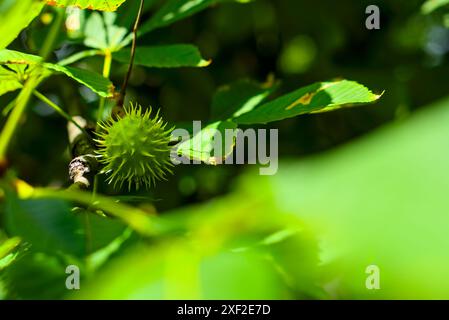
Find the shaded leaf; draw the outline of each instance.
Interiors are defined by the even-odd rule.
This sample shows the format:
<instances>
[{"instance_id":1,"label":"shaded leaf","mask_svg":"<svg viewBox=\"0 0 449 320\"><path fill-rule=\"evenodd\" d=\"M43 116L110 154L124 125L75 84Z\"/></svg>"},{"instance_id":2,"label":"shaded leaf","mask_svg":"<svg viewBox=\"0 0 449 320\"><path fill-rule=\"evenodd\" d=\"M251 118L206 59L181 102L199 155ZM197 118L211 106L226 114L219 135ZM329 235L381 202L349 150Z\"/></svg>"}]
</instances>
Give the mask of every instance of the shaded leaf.
<instances>
[{"instance_id":1,"label":"shaded leaf","mask_svg":"<svg viewBox=\"0 0 449 320\"><path fill-rule=\"evenodd\" d=\"M135 64L148 67L163 68L190 67L207 67L211 62L203 59L199 50L193 45L178 44L176 45L157 46L149 47L138 47L136 51L135 60ZM131 53L130 49L125 49L113 54L114 59L123 63L129 63Z\"/></svg>"},{"instance_id":2,"label":"shaded leaf","mask_svg":"<svg viewBox=\"0 0 449 320\"><path fill-rule=\"evenodd\" d=\"M61 299L67 293L67 289L65 283L67 275L65 272L66 267L61 260L54 257L40 253L34 253L28 252L20 255L16 259L5 271L0 274L1 285L4 285L7 299L36 299L40 300L47 299Z\"/></svg>"},{"instance_id":3,"label":"shaded leaf","mask_svg":"<svg viewBox=\"0 0 449 320\"><path fill-rule=\"evenodd\" d=\"M0 77L3 74L8 77L8 84L5 83L4 90L17 86L17 83L12 80L15 72L16 80L20 83L24 82L31 72L45 72L54 71L62 73L66 75L89 88L98 94L103 97L112 97L114 93L114 87L112 83L101 75L87 70L72 67L68 67L50 63L42 63L42 59L38 56L31 55L11 50L2 49L4 50L0 50L0 66L5 65L10 69L5 69L12 72L4 72L0 73ZM30 68L27 66L34 66L37 68ZM44 71L38 70L42 67Z\"/></svg>"},{"instance_id":4,"label":"shaded leaf","mask_svg":"<svg viewBox=\"0 0 449 320\"><path fill-rule=\"evenodd\" d=\"M230 1L228 0L168 0L159 11L157 11L155 15L141 26L139 33L141 35L149 32L158 28L163 27L190 16L205 9L210 6L221 2ZM247 1L241 1L237 0L237 2L249 2Z\"/></svg>"},{"instance_id":5,"label":"shaded leaf","mask_svg":"<svg viewBox=\"0 0 449 320\"><path fill-rule=\"evenodd\" d=\"M221 87L214 95L212 103L212 117L213 121L231 119L229 118L237 117L244 113L251 111L270 95L273 91L277 89L277 85L269 80L267 83L261 84L248 80L241 80L229 85Z\"/></svg>"},{"instance_id":6,"label":"shaded leaf","mask_svg":"<svg viewBox=\"0 0 449 320\"><path fill-rule=\"evenodd\" d=\"M115 89L111 81L99 74L86 70L72 67L68 67L55 64L50 64L46 63L45 66L49 69L63 73L73 79L89 88L95 92L99 95L103 97L113 97Z\"/></svg>"},{"instance_id":7,"label":"shaded leaf","mask_svg":"<svg viewBox=\"0 0 449 320\"><path fill-rule=\"evenodd\" d=\"M94 252L105 247L123 234L127 227L126 225L119 220L100 216L96 214L92 214L91 212L77 212L76 214L80 224L88 224L90 233L89 235L86 235L84 229L84 237L89 237L89 245L91 252Z\"/></svg>"},{"instance_id":8,"label":"shaded leaf","mask_svg":"<svg viewBox=\"0 0 449 320\"><path fill-rule=\"evenodd\" d=\"M117 14L118 15L117 20L117 24L126 28L129 30L131 30L135 22L136 18L140 5L140 1L128 1L118 9ZM148 12L159 0L146 0L144 4L144 8L143 13Z\"/></svg>"},{"instance_id":9,"label":"shaded leaf","mask_svg":"<svg viewBox=\"0 0 449 320\"><path fill-rule=\"evenodd\" d=\"M81 256L84 254L84 238L79 234L80 225L74 215L72 214L70 205L64 201L56 200L20 200L11 194L8 198L5 217L7 229L12 235L21 237L24 241L29 242L34 250L52 253L60 251L66 253Z\"/></svg>"}]
</instances>

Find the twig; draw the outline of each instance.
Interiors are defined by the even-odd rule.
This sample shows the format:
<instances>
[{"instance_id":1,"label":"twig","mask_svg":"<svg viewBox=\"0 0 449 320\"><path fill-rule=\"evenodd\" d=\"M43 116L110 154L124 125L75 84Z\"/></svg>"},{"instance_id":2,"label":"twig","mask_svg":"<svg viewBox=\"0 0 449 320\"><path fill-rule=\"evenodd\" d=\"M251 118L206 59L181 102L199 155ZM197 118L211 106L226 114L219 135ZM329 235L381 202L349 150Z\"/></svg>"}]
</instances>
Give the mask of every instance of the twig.
<instances>
[{"instance_id":1,"label":"twig","mask_svg":"<svg viewBox=\"0 0 449 320\"><path fill-rule=\"evenodd\" d=\"M134 63L137 43L137 33L143 11L144 5L144 0L141 0L139 9L135 23L133 29L133 38L131 50L131 54L129 67L123 83L119 97L117 103L117 108L119 109L123 109L124 102L129 81L132 71Z\"/></svg>"},{"instance_id":2,"label":"twig","mask_svg":"<svg viewBox=\"0 0 449 320\"><path fill-rule=\"evenodd\" d=\"M33 93L36 97L49 106L54 109L54 110L68 121L72 123L87 136L89 136L89 134L69 115L61 108L45 96L36 90Z\"/></svg>"}]
</instances>

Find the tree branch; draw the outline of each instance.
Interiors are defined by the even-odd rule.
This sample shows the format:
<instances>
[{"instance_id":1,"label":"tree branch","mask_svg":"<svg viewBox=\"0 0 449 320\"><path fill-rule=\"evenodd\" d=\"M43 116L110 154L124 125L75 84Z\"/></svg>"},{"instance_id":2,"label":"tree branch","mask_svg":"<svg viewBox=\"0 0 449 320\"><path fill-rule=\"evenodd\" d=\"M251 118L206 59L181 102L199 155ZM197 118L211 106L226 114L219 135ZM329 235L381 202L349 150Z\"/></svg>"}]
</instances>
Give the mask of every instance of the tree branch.
<instances>
[{"instance_id":1,"label":"tree branch","mask_svg":"<svg viewBox=\"0 0 449 320\"><path fill-rule=\"evenodd\" d=\"M87 121L80 116L72 117L76 123L84 129L83 131L71 122L68 123L68 128L69 140L73 159L69 165L69 174L70 178L73 182L71 189L87 189L90 187L92 178L94 177L98 170L98 161L95 153L95 149L91 137L84 133L87 126Z\"/></svg>"},{"instance_id":2,"label":"tree branch","mask_svg":"<svg viewBox=\"0 0 449 320\"><path fill-rule=\"evenodd\" d=\"M117 103L117 110L115 110L114 114L119 113L123 108L124 102L129 81L132 71L134 63L137 43L137 33L143 11L144 5L144 0L141 0L139 9L135 23L133 29L133 38L131 50L131 55L129 67L123 83L119 97Z\"/></svg>"}]
</instances>

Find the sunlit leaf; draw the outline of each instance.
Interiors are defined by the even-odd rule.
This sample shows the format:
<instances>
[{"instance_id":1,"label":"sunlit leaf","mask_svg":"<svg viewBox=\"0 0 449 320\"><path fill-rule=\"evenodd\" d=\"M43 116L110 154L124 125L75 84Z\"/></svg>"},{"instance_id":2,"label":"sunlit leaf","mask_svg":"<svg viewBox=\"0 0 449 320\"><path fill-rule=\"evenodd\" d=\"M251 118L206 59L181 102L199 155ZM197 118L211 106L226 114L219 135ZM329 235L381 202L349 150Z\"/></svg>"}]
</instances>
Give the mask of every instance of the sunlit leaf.
<instances>
[{"instance_id":1,"label":"sunlit leaf","mask_svg":"<svg viewBox=\"0 0 449 320\"><path fill-rule=\"evenodd\" d=\"M19 80L16 74L12 71L5 69L0 66L0 96L8 92L17 90L18 89L22 88L22 84Z\"/></svg>"},{"instance_id":2,"label":"sunlit leaf","mask_svg":"<svg viewBox=\"0 0 449 320\"><path fill-rule=\"evenodd\" d=\"M89 17L86 23L84 32L85 36L84 44L89 47L113 52L118 50L122 47L127 45L131 40L125 38L129 31L126 28L115 25L115 22L117 15L116 13L107 12L102 14L94 12Z\"/></svg>"},{"instance_id":3,"label":"sunlit leaf","mask_svg":"<svg viewBox=\"0 0 449 320\"><path fill-rule=\"evenodd\" d=\"M101 75L87 70L72 67L68 67L50 63L43 63L41 57L22 53L17 51L2 49L4 50L0 50L0 69L2 65L9 67L5 71L1 71L0 76L4 76L7 77L8 83L0 85L0 89L7 90L18 86L17 82L22 83L29 77L29 74L35 70L33 67L40 67L50 74L52 73L48 71L55 71L66 75L78 82L86 86L98 94L103 97L112 97L114 93L114 87L112 83ZM16 76L17 83L14 80L14 74Z\"/></svg>"},{"instance_id":4,"label":"sunlit leaf","mask_svg":"<svg viewBox=\"0 0 449 320\"><path fill-rule=\"evenodd\" d=\"M40 13L44 5L44 3L40 0L22 0L18 1L14 0L3 0L0 4L0 45L0 50L6 47L15 39L16 39L20 32L30 24Z\"/></svg>"},{"instance_id":5,"label":"sunlit leaf","mask_svg":"<svg viewBox=\"0 0 449 320\"><path fill-rule=\"evenodd\" d=\"M82 9L86 9L106 11L115 11L122 4L127 0L45 0L46 4L54 6L58 6L63 7L73 6L78 7Z\"/></svg>"},{"instance_id":6,"label":"sunlit leaf","mask_svg":"<svg viewBox=\"0 0 449 320\"><path fill-rule=\"evenodd\" d=\"M230 121L221 121L208 125L199 132L193 134L195 134L192 138L181 143L180 144L177 149L177 153L180 155L190 159L195 160L214 165L220 163L228 156L232 153L234 146L234 140L228 141L222 141L225 137L225 130L233 130L237 128L236 124Z\"/></svg>"},{"instance_id":7,"label":"sunlit leaf","mask_svg":"<svg viewBox=\"0 0 449 320\"><path fill-rule=\"evenodd\" d=\"M364 86L352 81L344 80L340 81L317 83L297 90L291 93L264 104L253 110L236 117L233 121L239 124L267 123L293 117L303 114L325 112L332 111L344 107L376 102L381 96L373 93Z\"/></svg>"},{"instance_id":8,"label":"sunlit leaf","mask_svg":"<svg viewBox=\"0 0 449 320\"><path fill-rule=\"evenodd\" d=\"M60 72L68 76L81 84L86 86L99 95L103 97L113 97L115 89L111 81L99 74L83 69L78 68L61 66L56 64L50 64L46 63L45 65L48 69Z\"/></svg>"}]
</instances>

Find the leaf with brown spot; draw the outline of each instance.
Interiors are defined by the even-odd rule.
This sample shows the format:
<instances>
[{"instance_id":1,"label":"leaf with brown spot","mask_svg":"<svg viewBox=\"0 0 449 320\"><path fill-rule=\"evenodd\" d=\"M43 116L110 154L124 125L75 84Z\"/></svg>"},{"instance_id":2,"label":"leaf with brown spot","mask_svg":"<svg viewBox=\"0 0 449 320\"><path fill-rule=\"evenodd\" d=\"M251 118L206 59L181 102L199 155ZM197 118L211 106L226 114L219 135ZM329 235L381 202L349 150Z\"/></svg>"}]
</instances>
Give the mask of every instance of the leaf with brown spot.
<instances>
[{"instance_id":1,"label":"leaf with brown spot","mask_svg":"<svg viewBox=\"0 0 449 320\"><path fill-rule=\"evenodd\" d=\"M103 11L116 11L120 5L121 5L127 0L45 0L46 4L51 6L64 7L73 6L77 7L81 9L98 10Z\"/></svg>"},{"instance_id":2,"label":"leaf with brown spot","mask_svg":"<svg viewBox=\"0 0 449 320\"><path fill-rule=\"evenodd\" d=\"M239 124L246 124L265 123L282 120L304 114L308 114L315 113L332 111L340 108L372 103L378 100L382 96L374 94L371 90L356 82L345 80L341 80L332 82L316 83L275 99L256 108L233 119L233 121Z\"/></svg>"}]
</instances>

